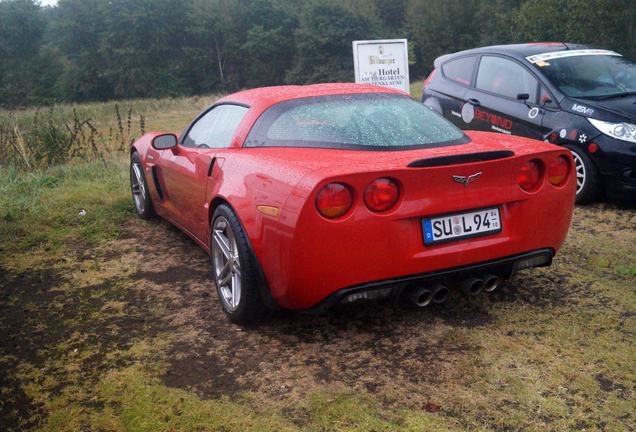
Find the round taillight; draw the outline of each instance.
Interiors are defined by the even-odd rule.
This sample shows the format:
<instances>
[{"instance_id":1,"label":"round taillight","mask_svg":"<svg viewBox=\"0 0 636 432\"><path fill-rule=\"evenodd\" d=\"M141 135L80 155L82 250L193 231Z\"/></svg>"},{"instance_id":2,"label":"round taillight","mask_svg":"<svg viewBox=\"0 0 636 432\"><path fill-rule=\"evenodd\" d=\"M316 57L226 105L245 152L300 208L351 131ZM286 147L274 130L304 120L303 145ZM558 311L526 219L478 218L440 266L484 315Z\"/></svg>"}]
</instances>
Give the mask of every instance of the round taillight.
<instances>
[{"instance_id":1,"label":"round taillight","mask_svg":"<svg viewBox=\"0 0 636 432\"><path fill-rule=\"evenodd\" d=\"M321 215L327 218L337 218L342 216L348 212L353 203L353 196L349 188L345 185L341 183L330 183L323 187L318 193L316 197L316 207Z\"/></svg>"},{"instance_id":2,"label":"round taillight","mask_svg":"<svg viewBox=\"0 0 636 432\"><path fill-rule=\"evenodd\" d=\"M556 186L562 185L566 180L568 176L569 172L570 162L565 156L561 155L553 159L550 163L547 170L547 174L549 182L553 185Z\"/></svg>"},{"instance_id":3,"label":"round taillight","mask_svg":"<svg viewBox=\"0 0 636 432\"><path fill-rule=\"evenodd\" d=\"M369 209L375 212L384 212L389 210L395 206L399 198L399 188L397 182L389 178L378 178L368 185L364 193L364 199L365 203Z\"/></svg>"},{"instance_id":4,"label":"round taillight","mask_svg":"<svg viewBox=\"0 0 636 432\"><path fill-rule=\"evenodd\" d=\"M521 167L517 175L517 180L520 187L525 190L529 191L537 187L541 179L541 175L542 167L541 162L537 160L531 160L524 163Z\"/></svg>"}]
</instances>

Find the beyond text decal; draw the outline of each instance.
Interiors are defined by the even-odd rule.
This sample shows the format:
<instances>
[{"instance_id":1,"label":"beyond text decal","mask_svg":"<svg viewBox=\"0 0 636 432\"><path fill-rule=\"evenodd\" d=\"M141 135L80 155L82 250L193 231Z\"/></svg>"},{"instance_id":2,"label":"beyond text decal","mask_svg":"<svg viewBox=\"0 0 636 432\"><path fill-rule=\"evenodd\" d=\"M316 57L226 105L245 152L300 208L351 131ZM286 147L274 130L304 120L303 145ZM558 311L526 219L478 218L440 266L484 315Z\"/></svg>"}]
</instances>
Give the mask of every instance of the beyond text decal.
<instances>
[{"instance_id":1,"label":"beyond text decal","mask_svg":"<svg viewBox=\"0 0 636 432\"><path fill-rule=\"evenodd\" d=\"M492 129L501 132L507 132L511 130L513 126L513 122L509 119L477 108L476 107L474 115L475 118L490 123L492 127Z\"/></svg>"}]
</instances>

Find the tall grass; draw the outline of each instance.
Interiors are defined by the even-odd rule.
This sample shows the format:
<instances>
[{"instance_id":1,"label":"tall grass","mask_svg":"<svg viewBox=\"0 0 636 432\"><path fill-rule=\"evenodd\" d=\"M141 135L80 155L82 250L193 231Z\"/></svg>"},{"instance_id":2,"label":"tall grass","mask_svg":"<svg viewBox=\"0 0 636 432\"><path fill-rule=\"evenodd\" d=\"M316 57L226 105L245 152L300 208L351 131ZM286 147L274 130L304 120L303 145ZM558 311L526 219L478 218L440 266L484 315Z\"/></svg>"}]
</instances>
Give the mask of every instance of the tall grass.
<instances>
[{"instance_id":1,"label":"tall grass","mask_svg":"<svg viewBox=\"0 0 636 432\"><path fill-rule=\"evenodd\" d=\"M31 169L41 169L65 163L75 159L86 161L105 160L106 157L115 153L122 153L134 141L135 137L144 133L145 119L143 114L133 114L132 107L123 113L116 104L113 115L115 126L102 131L97 128L95 119L80 115L74 107L68 116L61 108L52 107L45 110L18 114L14 112L0 114L0 165Z\"/></svg>"},{"instance_id":2,"label":"tall grass","mask_svg":"<svg viewBox=\"0 0 636 432\"><path fill-rule=\"evenodd\" d=\"M72 105L60 105L44 108L10 111L0 111L0 167L13 167L19 170L39 170L76 161L104 161L126 153L131 143L138 137L147 131L177 131L184 127L196 113L214 101L218 96L204 96L160 99L152 99Z\"/></svg>"}]
</instances>

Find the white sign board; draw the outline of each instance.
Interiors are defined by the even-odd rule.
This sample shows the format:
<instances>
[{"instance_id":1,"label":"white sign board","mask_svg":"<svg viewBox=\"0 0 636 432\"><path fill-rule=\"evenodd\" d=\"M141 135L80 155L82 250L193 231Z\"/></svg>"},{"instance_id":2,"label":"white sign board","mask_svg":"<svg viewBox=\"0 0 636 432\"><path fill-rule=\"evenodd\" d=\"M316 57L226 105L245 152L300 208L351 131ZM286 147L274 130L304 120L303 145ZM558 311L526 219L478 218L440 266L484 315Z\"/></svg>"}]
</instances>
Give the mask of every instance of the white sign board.
<instances>
[{"instance_id":1,"label":"white sign board","mask_svg":"<svg viewBox=\"0 0 636 432\"><path fill-rule=\"evenodd\" d=\"M355 81L357 83L378 85L395 88L409 93L410 88L409 83L408 52L407 39L394 39L392 40L379 40L353 41L353 53L354 59Z\"/></svg>"}]
</instances>

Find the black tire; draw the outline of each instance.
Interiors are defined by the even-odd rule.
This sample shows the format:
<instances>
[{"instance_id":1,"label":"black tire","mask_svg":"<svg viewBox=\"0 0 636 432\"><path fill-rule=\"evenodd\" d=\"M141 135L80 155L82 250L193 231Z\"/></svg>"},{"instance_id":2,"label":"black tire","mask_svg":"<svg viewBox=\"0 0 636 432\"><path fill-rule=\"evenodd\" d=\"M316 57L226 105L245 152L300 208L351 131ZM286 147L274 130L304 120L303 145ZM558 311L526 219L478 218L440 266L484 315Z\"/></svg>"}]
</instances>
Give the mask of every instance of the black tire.
<instances>
[{"instance_id":1,"label":"black tire","mask_svg":"<svg viewBox=\"0 0 636 432\"><path fill-rule=\"evenodd\" d=\"M131 192L135 209L140 218L147 220L155 216L155 213L152 201L150 197L148 186L144 170L137 152L133 152L131 156L130 171ZM138 176L135 174L138 169Z\"/></svg>"},{"instance_id":2,"label":"black tire","mask_svg":"<svg viewBox=\"0 0 636 432\"><path fill-rule=\"evenodd\" d=\"M572 146L566 146L572 153L575 160L575 172L577 183L576 204L587 204L595 201L600 196L601 188L601 183L597 168L587 154L582 149Z\"/></svg>"},{"instance_id":3,"label":"black tire","mask_svg":"<svg viewBox=\"0 0 636 432\"><path fill-rule=\"evenodd\" d=\"M258 263L250 248L246 235L238 218L229 206L222 204L215 209L212 219L210 231L210 253L212 270L218 297L224 312L231 321L240 324L251 324L262 320L267 316L269 311L262 299L260 293L260 285L263 283L258 270ZM228 244L234 243L238 252L239 274L234 274L234 263L227 265L227 258L219 258L220 248L215 236L222 226L220 234L227 231L226 239ZM220 272L227 267L233 267L230 285L220 281ZM235 297L235 276L239 281L239 295ZM231 299L228 295L231 290Z\"/></svg>"}]
</instances>

